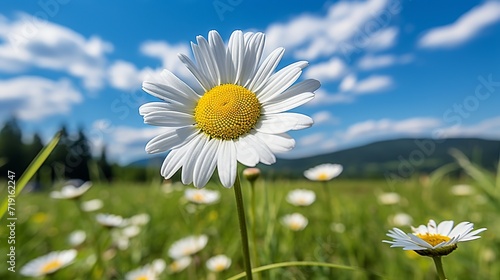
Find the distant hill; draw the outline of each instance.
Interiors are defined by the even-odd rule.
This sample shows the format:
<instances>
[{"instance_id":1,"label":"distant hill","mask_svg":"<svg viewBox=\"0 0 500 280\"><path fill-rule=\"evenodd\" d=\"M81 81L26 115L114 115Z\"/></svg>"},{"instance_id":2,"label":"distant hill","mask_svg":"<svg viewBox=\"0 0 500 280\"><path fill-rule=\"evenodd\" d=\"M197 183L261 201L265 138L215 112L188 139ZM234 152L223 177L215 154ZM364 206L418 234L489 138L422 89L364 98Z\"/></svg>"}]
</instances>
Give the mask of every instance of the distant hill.
<instances>
[{"instance_id":1,"label":"distant hill","mask_svg":"<svg viewBox=\"0 0 500 280\"><path fill-rule=\"evenodd\" d=\"M399 139L382 141L326 154L296 159L278 159L276 163L270 166L258 165L262 170L270 175L293 177L302 177L303 171L311 167L324 163L338 163L344 166L342 176L351 177L383 177L391 174L400 177L407 178L417 173L424 172L430 172L443 165L454 161L448 152L453 148L458 149L475 162L486 168L493 169L498 163L500 152L500 141L471 138L457 138L436 140L430 139ZM130 163L134 166L141 166L160 167L164 158L163 156Z\"/></svg>"}]
</instances>

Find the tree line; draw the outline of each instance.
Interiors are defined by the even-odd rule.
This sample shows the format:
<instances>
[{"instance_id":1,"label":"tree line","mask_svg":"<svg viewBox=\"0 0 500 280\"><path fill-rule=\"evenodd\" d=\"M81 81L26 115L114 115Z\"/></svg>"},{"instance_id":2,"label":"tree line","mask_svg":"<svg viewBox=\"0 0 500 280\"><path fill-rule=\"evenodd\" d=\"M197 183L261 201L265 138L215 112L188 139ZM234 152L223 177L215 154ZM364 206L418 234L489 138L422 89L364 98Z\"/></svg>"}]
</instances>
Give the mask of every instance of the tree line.
<instances>
[{"instance_id":1,"label":"tree line","mask_svg":"<svg viewBox=\"0 0 500 280\"><path fill-rule=\"evenodd\" d=\"M73 179L90 180L102 180L111 181L114 177L114 170L113 165L108 162L105 146L102 149L99 156L94 157L88 140L82 128L73 134L69 134L66 127L62 126L60 130L61 136L60 140L56 147L36 174L32 181L37 183L37 185L46 185L59 180ZM18 122L14 117L5 122L3 126L0 130L0 174L6 174L9 170L14 172L20 176L44 146L43 140L37 132L28 143L23 142L23 134Z\"/></svg>"}]
</instances>

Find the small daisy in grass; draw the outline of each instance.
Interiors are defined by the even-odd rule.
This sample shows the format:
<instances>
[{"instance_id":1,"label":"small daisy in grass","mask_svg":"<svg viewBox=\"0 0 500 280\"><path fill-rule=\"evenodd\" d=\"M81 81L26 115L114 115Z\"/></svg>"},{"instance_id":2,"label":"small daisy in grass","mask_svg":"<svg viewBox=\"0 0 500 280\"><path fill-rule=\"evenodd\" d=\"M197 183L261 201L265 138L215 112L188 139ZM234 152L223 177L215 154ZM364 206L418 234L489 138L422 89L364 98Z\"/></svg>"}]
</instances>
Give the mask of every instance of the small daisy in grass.
<instances>
[{"instance_id":1,"label":"small daisy in grass","mask_svg":"<svg viewBox=\"0 0 500 280\"><path fill-rule=\"evenodd\" d=\"M385 192L387 193L382 193L378 195L377 199L378 199L379 204L384 205L392 205L400 203L401 199L401 197L398 193L392 192Z\"/></svg>"},{"instance_id":2,"label":"small daisy in grass","mask_svg":"<svg viewBox=\"0 0 500 280\"><path fill-rule=\"evenodd\" d=\"M227 269L231 266L231 259L225 255L221 254L212 257L206 261L206 267L211 271L215 272L219 272L223 271Z\"/></svg>"},{"instance_id":3,"label":"small daisy in grass","mask_svg":"<svg viewBox=\"0 0 500 280\"><path fill-rule=\"evenodd\" d=\"M451 193L456 196L469 196L474 194L475 192L473 187L469 185L465 184L459 184L451 187Z\"/></svg>"},{"instance_id":4,"label":"small daisy in grass","mask_svg":"<svg viewBox=\"0 0 500 280\"><path fill-rule=\"evenodd\" d=\"M81 209L86 212L91 212L96 211L102 208L104 204L102 200L98 199L93 199L91 200L85 201L81 203Z\"/></svg>"},{"instance_id":5,"label":"small daisy in grass","mask_svg":"<svg viewBox=\"0 0 500 280\"><path fill-rule=\"evenodd\" d=\"M284 225L288 228L293 231L300 231L304 229L307 225L308 224L308 220L306 217L299 213L294 213L292 214L286 215L282 217L281 221L283 225Z\"/></svg>"},{"instance_id":6,"label":"small daisy in grass","mask_svg":"<svg viewBox=\"0 0 500 280\"><path fill-rule=\"evenodd\" d=\"M143 89L148 93L165 101L148 103L141 106L139 110L146 124L165 127L166 131L150 140L145 149L149 153L169 152L161 168L161 175L167 179L171 177L182 167L181 180L184 184L192 184L199 188L204 187L216 169L223 187L231 188L235 182L237 171L237 163L252 167L259 163L272 164L276 161L275 153L291 150L295 145L295 141L286 132L293 130L298 130L310 127L313 122L311 118L302 114L287 112L311 100L314 96L314 91L320 87L319 81L310 79L295 84L308 62L302 61L291 64L276 72L275 71L284 53L284 48L278 48L262 60L265 38L263 33L244 33L236 30L231 34L227 47L217 31L210 31L207 39L201 36L196 37L196 43L191 44L195 59L195 63L183 53L178 56L202 87L199 89L189 86L168 70L164 70L159 78L143 81Z\"/></svg>"},{"instance_id":7,"label":"small daisy in grass","mask_svg":"<svg viewBox=\"0 0 500 280\"><path fill-rule=\"evenodd\" d=\"M192 258L188 256L187 257L183 257L178 259L176 259L171 263L168 266L168 271L171 273L177 273L182 271L190 265L192 261Z\"/></svg>"},{"instance_id":8,"label":"small daisy in grass","mask_svg":"<svg viewBox=\"0 0 500 280\"><path fill-rule=\"evenodd\" d=\"M158 260L154 260L151 264L148 264L140 268L131 271L125 274L125 279L128 280L154 280L159 279L159 275L165 270L166 266L165 261L161 259L156 259Z\"/></svg>"},{"instance_id":9,"label":"small daisy in grass","mask_svg":"<svg viewBox=\"0 0 500 280\"><path fill-rule=\"evenodd\" d=\"M220 194L218 191L212 190L187 188L184 193L184 196L188 201L199 204L212 204L218 202L220 198Z\"/></svg>"},{"instance_id":10,"label":"small daisy in grass","mask_svg":"<svg viewBox=\"0 0 500 280\"><path fill-rule=\"evenodd\" d=\"M298 189L290 191L287 195L286 200L286 201L291 204L295 206L308 206L312 204L315 200L316 199L316 195L314 191L302 189Z\"/></svg>"},{"instance_id":11,"label":"small daisy in grass","mask_svg":"<svg viewBox=\"0 0 500 280\"><path fill-rule=\"evenodd\" d=\"M309 169L304 172L304 176L308 179L312 181L328 181L338 176L342 173L343 169L343 166L339 164L334 164L329 163L325 164L322 164Z\"/></svg>"},{"instance_id":12,"label":"small daisy in grass","mask_svg":"<svg viewBox=\"0 0 500 280\"><path fill-rule=\"evenodd\" d=\"M171 258L175 259L179 259L183 257L190 256L198 252L203 249L206 245L208 241L208 237L205 235L200 235L198 236L189 236L179 240L173 243L169 249L168 254Z\"/></svg>"},{"instance_id":13,"label":"small daisy in grass","mask_svg":"<svg viewBox=\"0 0 500 280\"><path fill-rule=\"evenodd\" d=\"M87 236L84 230L76 230L72 232L71 232L69 236L68 237L68 242L71 246L76 247L80 245L85 241Z\"/></svg>"},{"instance_id":14,"label":"small daisy in grass","mask_svg":"<svg viewBox=\"0 0 500 280\"><path fill-rule=\"evenodd\" d=\"M21 268L20 273L25 276L32 277L39 277L51 274L64 267L72 263L76 257L77 251L72 249L70 250L52 252L48 254L35 259L29 262Z\"/></svg>"},{"instance_id":15,"label":"small daisy in grass","mask_svg":"<svg viewBox=\"0 0 500 280\"><path fill-rule=\"evenodd\" d=\"M52 191L50 194L51 197L57 199L76 199L80 197L86 192L89 190L92 185L92 183L88 181L88 182L83 183L82 185L78 187L74 185L70 184L62 187L60 191Z\"/></svg>"},{"instance_id":16,"label":"small daisy in grass","mask_svg":"<svg viewBox=\"0 0 500 280\"><path fill-rule=\"evenodd\" d=\"M386 235L394 239L390 241L383 240L383 242L391 244L391 247L401 247L405 250L412 250L420 255L432 257L435 263L438 274L440 279L446 279L442 266L441 257L449 254L458 247L458 242L462 242L474 240L481 237L476 235L486 230L486 228L477 229L473 231L473 224L469 222L462 222L455 226L453 221L444 221L438 224L434 220L430 220L427 225L421 225L416 228L412 227L412 233L406 233L395 227Z\"/></svg>"},{"instance_id":17,"label":"small daisy in grass","mask_svg":"<svg viewBox=\"0 0 500 280\"><path fill-rule=\"evenodd\" d=\"M146 213L140 213L142 214L137 214L125 220L128 225L143 226L149 223L150 219L150 215Z\"/></svg>"},{"instance_id":18,"label":"small daisy in grass","mask_svg":"<svg viewBox=\"0 0 500 280\"><path fill-rule=\"evenodd\" d=\"M103 214L101 213L96 215L96 221L101 225L107 228L112 228L121 227L125 225L123 217L117 215L109 214Z\"/></svg>"}]
</instances>

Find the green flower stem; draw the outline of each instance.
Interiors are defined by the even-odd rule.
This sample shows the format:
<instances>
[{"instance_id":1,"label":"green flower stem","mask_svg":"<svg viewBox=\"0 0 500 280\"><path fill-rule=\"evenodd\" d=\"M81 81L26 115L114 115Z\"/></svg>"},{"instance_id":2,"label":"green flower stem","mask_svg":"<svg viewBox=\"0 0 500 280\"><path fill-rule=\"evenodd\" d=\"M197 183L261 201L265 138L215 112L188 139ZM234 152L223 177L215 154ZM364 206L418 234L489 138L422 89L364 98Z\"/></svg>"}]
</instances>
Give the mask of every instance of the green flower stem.
<instances>
[{"instance_id":1,"label":"green flower stem","mask_svg":"<svg viewBox=\"0 0 500 280\"><path fill-rule=\"evenodd\" d=\"M260 265L259 262L257 250L257 246L256 227L256 201L255 196L256 196L254 188L255 188L255 181L250 181L251 187L251 214L250 216L251 232L253 244L253 264L258 267ZM260 279L260 275L257 275L256 279Z\"/></svg>"},{"instance_id":2,"label":"green flower stem","mask_svg":"<svg viewBox=\"0 0 500 280\"><path fill-rule=\"evenodd\" d=\"M432 257L435 264L438 275L440 280L445 280L447 279L444 273L443 267L442 264L441 257L439 256L435 257Z\"/></svg>"},{"instance_id":3,"label":"green flower stem","mask_svg":"<svg viewBox=\"0 0 500 280\"><path fill-rule=\"evenodd\" d=\"M338 265L329 263L318 262L308 261L293 261L295 262L290 262L276 263L259 267L254 269L253 270L254 273L283 267L300 266L307 266L326 267L338 269L349 270L355 271L360 269L354 267L342 265ZM235 280L243 278L246 274L245 273L241 273L239 274L234 276L227 279L228 280Z\"/></svg>"},{"instance_id":4,"label":"green flower stem","mask_svg":"<svg viewBox=\"0 0 500 280\"><path fill-rule=\"evenodd\" d=\"M325 193L329 215L326 216L328 217L335 216L335 220L338 220L338 212L337 214L332 205L332 197L330 188L328 185L328 181L323 181L323 186Z\"/></svg>"},{"instance_id":5,"label":"green flower stem","mask_svg":"<svg viewBox=\"0 0 500 280\"><path fill-rule=\"evenodd\" d=\"M241 238L242 247L245 271L248 280L252 280L252 270L249 250L247 230L245 216L244 206L242 193L241 186L238 173L234 184L235 196L237 207Z\"/></svg>"}]
</instances>

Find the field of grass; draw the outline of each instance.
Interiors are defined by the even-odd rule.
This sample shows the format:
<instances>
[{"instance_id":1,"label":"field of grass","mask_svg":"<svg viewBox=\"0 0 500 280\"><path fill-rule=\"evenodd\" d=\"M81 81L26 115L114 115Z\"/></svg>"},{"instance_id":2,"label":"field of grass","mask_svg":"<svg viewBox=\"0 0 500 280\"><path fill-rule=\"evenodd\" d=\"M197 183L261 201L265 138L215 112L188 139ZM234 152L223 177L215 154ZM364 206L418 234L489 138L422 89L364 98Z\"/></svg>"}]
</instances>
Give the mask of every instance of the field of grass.
<instances>
[{"instance_id":1,"label":"field of grass","mask_svg":"<svg viewBox=\"0 0 500 280\"><path fill-rule=\"evenodd\" d=\"M437 182L423 178L415 178L390 186L383 180L334 179L326 184L332 196L329 207L323 183L300 180L267 181L261 177L255 184L256 214L255 225L249 225L249 231L255 230L256 244L250 241L251 252L256 245L259 265L293 261L314 261L349 266L352 270L307 266L294 266L269 270L261 273L261 279L437 279L432 258L422 257L413 252L391 247L381 240L388 240L386 232L396 226L407 232L411 232L410 226L395 225L392 217L398 213L407 213L412 217L414 226L427 223L429 219L473 222L475 228L488 227L479 240L461 243L456 251L443 258L444 268L449 279L495 279L500 273L498 258L500 251L500 220L497 208L484 197L471 179L453 179L443 178ZM50 279L91 279L99 275L109 275L103 278L123 279L126 273L159 258L164 259L168 266L172 261L167 252L173 242L189 235L204 234L208 236L207 246L193 257L193 262L184 270L175 274L163 273L160 279L225 279L244 271L237 215L233 189L226 189L214 182L208 184L207 189L220 191L221 201L211 205L194 205L183 197L185 188L193 188L175 183L171 185L116 183L110 185L97 183L81 197L82 201L98 198L104 202L103 208L95 212L78 211L78 201L51 199L48 192L23 193L16 199L16 274L5 269L7 246L5 216L2 220L0 254L1 268L0 279L23 279L18 270L30 260L53 251L71 249L67 239L72 230L84 230L87 234L87 241L77 247L78 254L74 263L52 275ZM95 223L96 213L110 213L127 217L146 212L151 218L137 236L130 238L128 248L119 249L114 246L111 237L112 232ZM287 192L298 188L313 190L318 198L311 206L300 207L291 205L285 199ZM310 221L303 231L291 231L280 222L281 217L294 212L302 213ZM206 259L218 254L225 254L233 260L230 269L217 273L208 271L205 265ZM457 196L451 193L451 186L461 183L475 186L475 195ZM378 196L386 192L396 192L402 197L398 203L386 205L380 202ZM247 215L250 211L250 183L242 179L242 184ZM103 254L104 271L98 266L94 268L96 245Z\"/></svg>"}]
</instances>

